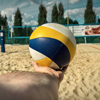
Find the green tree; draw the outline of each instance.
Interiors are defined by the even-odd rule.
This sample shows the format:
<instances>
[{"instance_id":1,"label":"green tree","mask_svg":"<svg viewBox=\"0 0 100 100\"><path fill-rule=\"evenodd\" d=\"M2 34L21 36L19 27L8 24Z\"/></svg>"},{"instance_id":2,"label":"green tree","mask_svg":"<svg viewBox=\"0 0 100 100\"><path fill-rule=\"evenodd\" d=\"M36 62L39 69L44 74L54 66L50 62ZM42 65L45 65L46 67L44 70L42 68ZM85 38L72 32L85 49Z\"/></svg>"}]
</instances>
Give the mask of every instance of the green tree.
<instances>
[{"instance_id":1,"label":"green tree","mask_svg":"<svg viewBox=\"0 0 100 100\"><path fill-rule=\"evenodd\" d=\"M67 18L64 18L63 24L67 24ZM69 24L73 24L73 21L70 17L69 20Z\"/></svg>"},{"instance_id":2,"label":"green tree","mask_svg":"<svg viewBox=\"0 0 100 100\"><path fill-rule=\"evenodd\" d=\"M4 18L3 17L3 22L4 24L2 25L7 26L8 26L7 18L6 14Z\"/></svg>"},{"instance_id":3,"label":"green tree","mask_svg":"<svg viewBox=\"0 0 100 100\"><path fill-rule=\"evenodd\" d=\"M3 17L0 12L0 26L5 26L3 25L4 23L3 24L4 19Z\"/></svg>"},{"instance_id":4,"label":"green tree","mask_svg":"<svg viewBox=\"0 0 100 100\"><path fill-rule=\"evenodd\" d=\"M25 35L26 36L30 36L33 31L31 27L25 27L24 29L23 27L23 32Z\"/></svg>"},{"instance_id":5,"label":"green tree","mask_svg":"<svg viewBox=\"0 0 100 100\"><path fill-rule=\"evenodd\" d=\"M75 20L74 19L73 24L79 24L77 20Z\"/></svg>"},{"instance_id":6,"label":"green tree","mask_svg":"<svg viewBox=\"0 0 100 100\"><path fill-rule=\"evenodd\" d=\"M1 12L0 14L0 27L1 25Z\"/></svg>"},{"instance_id":7,"label":"green tree","mask_svg":"<svg viewBox=\"0 0 100 100\"><path fill-rule=\"evenodd\" d=\"M55 3L52 10L51 22L54 22L58 23L58 12L57 5Z\"/></svg>"},{"instance_id":8,"label":"green tree","mask_svg":"<svg viewBox=\"0 0 100 100\"><path fill-rule=\"evenodd\" d=\"M47 19L47 13L46 9L42 3L41 3L39 7L38 22L38 25L43 25L41 24L47 23L46 17Z\"/></svg>"},{"instance_id":9,"label":"green tree","mask_svg":"<svg viewBox=\"0 0 100 100\"><path fill-rule=\"evenodd\" d=\"M98 23L100 23L100 18L98 18Z\"/></svg>"},{"instance_id":10,"label":"green tree","mask_svg":"<svg viewBox=\"0 0 100 100\"><path fill-rule=\"evenodd\" d=\"M2 17L0 12L0 29L1 31L2 21Z\"/></svg>"},{"instance_id":11,"label":"green tree","mask_svg":"<svg viewBox=\"0 0 100 100\"><path fill-rule=\"evenodd\" d=\"M69 20L69 24L73 24L73 21L70 17Z\"/></svg>"},{"instance_id":12,"label":"green tree","mask_svg":"<svg viewBox=\"0 0 100 100\"><path fill-rule=\"evenodd\" d=\"M8 32L8 25L7 18L6 14L4 18L1 14L0 12L0 30L2 25L3 27L3 29L5 33L5 36L8 36L7 30ZM6 27L5 28L5 26L6 26Z\"/></svg>"},{"instance_id":13,"label":"green tree","mask_svg":"<svg viewBox=\"0 0 100 100\"><path fill-rule=\"evenodd\" d=\"M28 30L28 36L30 36L31 35L33 31L31 27L29 27Z\"/></svg>"},{"instance_id":14,"label":"green tree","mask_svg":"<svg viewBox=\"0 0 100 100\"><path fill-rule=\"evenodd\" d=\"M17 8L17 11L15 13L14 22L14 26L22 26L22 18L21 13L19 8ZM24 36L24 33L22 32L22 28L14 28L14 32L15 36Z\"/></svg>"},{"instance_id":15,"label":"green tree","mask_svg":"<svg viewBox=\"0 0 100 100\"><path fill-rule=\"evenodd\" d=\"M84 21L85 25L87 23L96 23L96 15L94 11L93 10L93 4L92 0L87 0L87 3L84 15Z\"/></svg>"},{"instance_id":16,"label":"green tree","mask_svg":"<svg viewBox=\"0 0 100 100\"><path fill-rule=\"evenodd\" d=\"M4 27L3 28L5 35L6 38L8 35L8 27L7 16L5 14L5 17L3 19L3 25Z\"/></svg>"},{"instance_id":17,"label":"green tree","mask_svg":"<svg viewBox=\"0 0 100 100\"><path fill-rule=\"evenodd\" d=\"M63 4L60 2L58 6L59 11L58 16L58 23L62 24L63 22L64 17L63 19L64 11Z\"/></svg>"}]
</instances>

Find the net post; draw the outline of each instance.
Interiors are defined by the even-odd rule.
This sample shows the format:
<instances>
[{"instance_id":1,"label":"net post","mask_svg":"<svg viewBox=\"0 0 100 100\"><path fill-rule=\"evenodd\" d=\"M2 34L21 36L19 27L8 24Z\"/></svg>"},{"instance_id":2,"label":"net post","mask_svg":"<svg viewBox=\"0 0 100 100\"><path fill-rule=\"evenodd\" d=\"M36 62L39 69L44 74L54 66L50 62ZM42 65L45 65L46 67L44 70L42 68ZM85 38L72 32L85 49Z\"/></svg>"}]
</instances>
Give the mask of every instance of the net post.
<instances>
[{"instance_id":1,"label":"net post","mask_svg":"<svg viewBox=\"0 0 100 100\"><path fill-rule=\"evenodd\" d=\"M5 51L5 42L4 35L4 31L2 30L0 30L1 43L1 52L4 53Z\"/></svg>"},{"instance_id":2,"label":"net post","mask_svg":"<svg viewBox=\"0 0 100 100\"><path fill-rule=\"evenodd\" d=\"M87 42L86 37L84 37L85 43L86 45Z\"/></svg>"},{"instance_id":3,"label":"net post","mask_svg":"<svg viewBox=\"0 0 100 100\"><path fill-rule=\"evenodd\" d=\"M12 39L12 35L13 31L11 27L11 32L10 36Z\"/></svg>"},{"instance_id":4,"label":"net post","mask_svg":"<svg viewBox=\"0 0 100 100\"><path fill-rule=\"evenodd\" d=\"M8 38L10 38L10 27L8 25Z\"/></svg>"}]
</instances>

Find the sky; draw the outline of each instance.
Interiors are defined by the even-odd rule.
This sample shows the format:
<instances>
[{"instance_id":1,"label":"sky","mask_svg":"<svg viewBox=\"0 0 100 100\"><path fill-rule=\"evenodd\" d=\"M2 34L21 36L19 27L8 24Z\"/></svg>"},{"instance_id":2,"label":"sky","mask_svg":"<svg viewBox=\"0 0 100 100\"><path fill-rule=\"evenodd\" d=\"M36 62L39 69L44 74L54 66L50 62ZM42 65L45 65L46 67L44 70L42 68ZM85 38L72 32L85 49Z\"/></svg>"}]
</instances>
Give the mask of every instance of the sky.
<instances>
[{"instance_id":1,"label":"sky","mask_svg":"<svg viewBox=\"0 0 100 100\"><path fill-rule=\"evenodd\" d=\"M51 14L53 6L56 3L58 6L59 2L62 2L64 9L64 18L68 17L67 16L67 0L6 0L0 0L0 5L1 3L0 9L1 15L4 16L5 16L6 13L8 19L7 19L9 26L13 26L14 20L14 16L17 9L18 7L20 10L22 15L23 21L22 19L23 25L35 25L39 24L37 23L39 11L39 6L41 3L41 1L42 1L43 5L46 7L47 13L47 21L50 22L51 22ZM76 20L80 23L78 24L84 24L84 11L86 8L87 0L69 0L69 16L72 20ZM93 10L95 11L97 18L99 17L100 19L100 0L93 0Z\"/></svg>"}]
</instances>

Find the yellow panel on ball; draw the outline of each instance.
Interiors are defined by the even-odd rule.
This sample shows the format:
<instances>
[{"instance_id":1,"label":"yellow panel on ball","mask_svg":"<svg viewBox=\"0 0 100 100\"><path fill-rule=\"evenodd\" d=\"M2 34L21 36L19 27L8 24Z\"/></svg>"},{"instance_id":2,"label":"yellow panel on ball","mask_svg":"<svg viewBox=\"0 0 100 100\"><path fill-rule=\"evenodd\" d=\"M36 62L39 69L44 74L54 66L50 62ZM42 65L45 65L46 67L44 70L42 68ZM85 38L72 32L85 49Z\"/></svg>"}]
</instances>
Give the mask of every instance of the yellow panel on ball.
<instances>
[{"instance_id":1,"label":"yellow panel on ball","mask_svg":"<svg viewBox=\"0 0 100 100\"><path fill-rule=\"evenodd\" d=\"M52 60L50 58L46 57L46 58L40 60L34 61L37 63L41 66L45 66L49 67L52 63Z\"/></svg>"}]
</instances>

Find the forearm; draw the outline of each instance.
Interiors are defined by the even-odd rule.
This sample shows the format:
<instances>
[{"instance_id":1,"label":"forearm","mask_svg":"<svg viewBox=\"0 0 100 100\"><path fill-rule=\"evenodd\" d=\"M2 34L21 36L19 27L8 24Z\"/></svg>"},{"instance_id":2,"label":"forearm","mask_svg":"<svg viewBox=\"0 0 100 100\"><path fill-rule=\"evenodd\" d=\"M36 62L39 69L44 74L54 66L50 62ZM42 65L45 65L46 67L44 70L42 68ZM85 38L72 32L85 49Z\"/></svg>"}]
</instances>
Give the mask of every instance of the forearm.
<instances>
[{"instance_id":1,"label":"forearm","mask_svg":"<svg viewBox=\"0 0 100 100\"><path fill-rule=\"evenodd\" d=\"M32 73L30 74L30 73L27 73L27 76L25 76L26 75L26 72L25 75L24 75L24 73L20 75L20 77L18 76L18 73L16 75L14 74L15 76L17 76L17 77L14 77L14 79L10 79L11 81L8 82L8 81L5 81L6 80L6 75L2 78L2 81L0 82L0 100L58 100L58 87L59 87L59 80L54 76L53 75L50 75L45 73ZM13 74L10 75L11 76L12 75L13 76ZM4 82L3 82L3 79L4 79ZM23 75L22 77L21 75ZM24 78L23 76L25 76ZM21 79L20 81L19 79ZM40 76L41 76L41 77ZM4 78L5 78L5 79ZM12 81L13 80L13 81Z\"/></svg>"},{"instance_id":2,"label":"forearm","mask_svg":"<svg viewBox=\"0 0 100 100\"><path fill-rule=\"evenodd\" d=\"M40 83L36 83L36 84L31 86L30 88L31 88L31 93L35 94L35 96L33 95L31 96L37 97L33 99L36 100L58 100L58 93L59 81L57 77L49 75L49 74L42 73L43 77L42 76L40 80L39 77L37 81ZM26 92L30 93L28 92L30 92L30 90Z\"/></svg>"}]
</instances>

